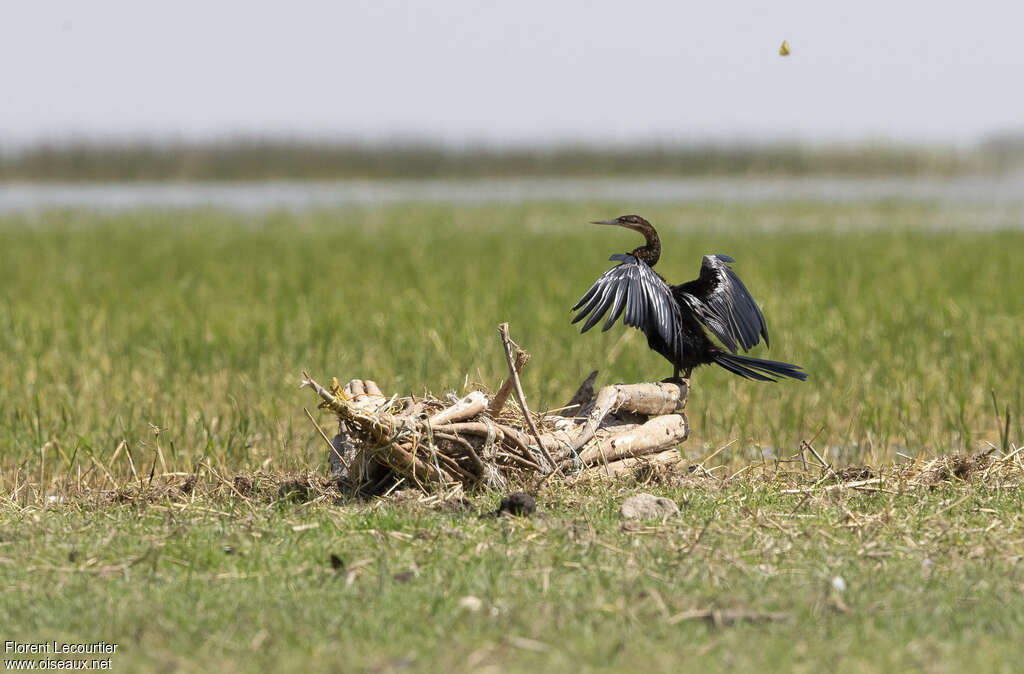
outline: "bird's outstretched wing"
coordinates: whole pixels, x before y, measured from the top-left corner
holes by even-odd
[[[735,354],[740,347],[746,352],[759,342],[759,336],[764,338],[766,347],[769,343],[765,320],[759,308],[743,283],[727,264],[735,261],[727,255],[708,255],[703,257],[700,275],[698,279],[672,287],[673,293],[679,301],[692,309],[697,317],[718,340]]]
[[[660,337],[671,353],[678,353],[680,320],[679,308],[668,285],[649,265],[630,254],[616,254],[609,259],[622,262],[602,275],[572,309],[580,311],[571,322],[575,323],[587,318],[580,332],[585,332],[598,323],[605,314],[609,314],[602,329],[607,331],[624,312],[624,324],[643,330],[650,340]]]

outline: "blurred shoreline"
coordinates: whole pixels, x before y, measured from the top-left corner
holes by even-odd
[[[655,143],[601,146],[570,144],[528,147],[448,146],[419,141],[369,144],[331,140],[238,138],[209,141],[68,141],[39,144],[0,152],[0,183],[21,182],[42,183],[207,182],[384,179],[448,179],[558,176],[580,178],[611,177],[816,176],[874,176],[907,175],[948,176],[1012,172],[1024,167],[1024,141],[1018,135],[996,136],[967,149],[886,144],[810,145],[795,143],[753,143],[672,145]]]

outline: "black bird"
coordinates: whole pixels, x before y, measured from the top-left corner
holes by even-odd
[[[586,332],[609,313],[602,330],[608,330],[624,312],[624,324],[640,329],[646,334],[650,348],[668,359],[674,367],[673,381],[678,381],[681,369],[688,380],[694,366],[714,363],[739,376],[762,381],[776,381],[775,377],[787,377],[805,381],[807,375],[800,366],[738,355],[738,348],[746,352],[763,338],[767,347],[769,342],[764,317],[745,286],[728,265],[734,259],[725,255],[704,255],[699,278],[680,285],[669,285],[653,268],[661,256],[661,243],[655,228],[645,219],[636,215],[625,215],[614,220],[598,221],[592,224],[621,226],[639,232],[647,242],[629,253],[612,255],[610,259],[621,263],[602,275],[572,309],[578,312],[572,323],[586,319],[581,332]],[[711,333],[725,348],[715,344],[706,332]]]

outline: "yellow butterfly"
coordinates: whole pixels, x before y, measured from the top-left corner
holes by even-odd
[[[788,41],[784,40],[781,45],[779,49],[779,56],[786,56],[790,55],[790,49]]]

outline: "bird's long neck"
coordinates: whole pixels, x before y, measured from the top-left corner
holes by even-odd
[[[652,267],[657,263],[660,258],[661,250],[661,243],[657,232],[653,226],[648,223],[634,225],[633,229],[644,235],[646,244],[633,250],[632,255],[646,263],[648,266]]]

